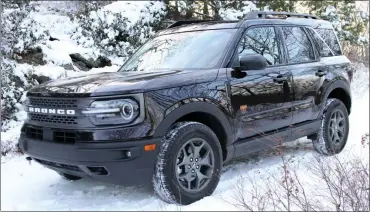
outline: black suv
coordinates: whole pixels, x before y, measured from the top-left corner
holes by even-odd
[[[331,24],[312,15],[290,13],[250,12],[240,21],[180,21],[161,31],[148,41],[115,73],[107,73],[54,80],[35,87],[28,92],[27,108],[28,118],[22,129],[19,146],[31,159],[59,173],[67,179],[76,180],[85,177],[118,184],[135,185],[153,182],[155,192],[168,203],[188,204],[212,194],[218,183],[223,164],[234,158],[306,136],[313,141],[313,145],[318,152],[328,155],[339,153],[345,146],[349,130],[348,114],[351,108],[350,83],[353,71],[350,61],[342,54],[340,45]]]

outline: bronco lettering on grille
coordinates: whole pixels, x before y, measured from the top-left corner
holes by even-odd
[[[29,107],[28,110],[30,112],[38,113],[51,114],[62,114],[62,115],[64,114],[73,115],[75,114],[75,110],[71,110],[57,109],[40,108]]]

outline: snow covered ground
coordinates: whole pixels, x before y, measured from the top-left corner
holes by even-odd
[[[1,210],[177,210],[238,210],[232,203],[236,184],[241,177],[255,175],[263,175],[269,173],[280,173],[282,164],[280,157],[272,154],[261,156],[251,157],[241,160],[235,161],[225,166],[220,182],[213,195],[187,206],[179,206],[167,204],[157,198],[150,187],[127,187],[99,182],[87,179],[71,182],[63,179],[53,171],[49,170],[34,162],[30,164],[26,161],[25,156],[16,156],[2,162],[1,169]],[[350,118],[350,134],[346,148],[339,155],[339,159],[347,159],[354,155],[363,157],[365,161],[369,161],[369,151],[368,146],[364,148],[361,144],[361,139],[364,134],[369,133],[369,74],[368,69],[363,67],[355,75],[355,80],[352,87],[354,101]],[[305,164],[311,163],[314,152],[310,141],[306,139],[301,139],[286,145],[285,154],[295,157],[295,163],[300,164],[298,171],[300,177],[309,181],[312,176],[307,171]],[[252,184],[245,183],[245,188],[250,189]]]

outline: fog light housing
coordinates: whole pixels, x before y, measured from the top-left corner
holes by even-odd
[[[103,167],[87,167],[87,168],[92,174],[99,175],[108,175],[108,171]]]

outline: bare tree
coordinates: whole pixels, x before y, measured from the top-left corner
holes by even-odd
[[[234,188],[234,193],[232,201],[225,201],[241,210],[254,211],[281,210],[290,211],[299,209],[303,211],[321,211],[325,210],[346,211],[369,211],[369,195],[370,191],[369,178],[369,162],[358,155],[348,155],[346,161],[338,155],[331,157],[324,156],[316,153],[312,155],[312,159],[308,165],[304,166],[306,168],[310,183],[297,173],[300,162],[295,160],[293,155],[287,155],[284,151],[284,146],[280,145],[275,151],[281,160],[281,164],[280,175],[276,172],[268,172],[263,174],[269,177],[255,178],[240,176]],[[368,141],[369,135],[365,134],[362,138],[361,143],[365,149],[369,147]]]

